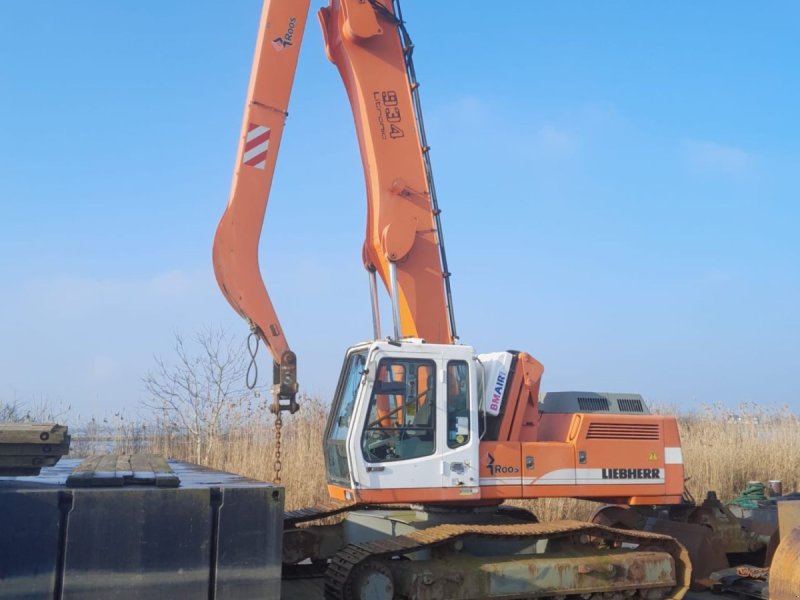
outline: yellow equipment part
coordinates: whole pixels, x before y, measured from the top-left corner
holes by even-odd
[[[782,539],[771,563],[769,579],[770,600],[797,600],[800,589],[800,527],[794,529]]]
[[[783,501],[778,503],[778,517],[780,536],[780,542],[775,553],[770,566],[769,585],[769,600],[797,600],[800,596],[800,501]]]

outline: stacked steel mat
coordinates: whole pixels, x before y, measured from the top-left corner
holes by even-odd
[[[39,474],[42,467],[53,466],[69,451],[70,437],[66,426],[51,424],[10,423],[0,423],[0,476],[34,476]]]

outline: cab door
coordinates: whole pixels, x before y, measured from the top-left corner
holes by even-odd
[[[433,493],[441,488],[441,461],[438,452],[440,444],[437,427],[440,416],[436,405],[440,390],[438,373],[441,368],[440,354],[421,351],[415,347],[407,348],[405,344],[389,352],[380,349],[370,358],[370,378],[364,388],[358,427],[354,427],[348,443],[348,452],[355,467],[355,479],[360,490],[372,490],[368,497],[377,502],[403,501],[404,495],[399,496],[391,490],[427,489]]]
[[[476,366],[471,358],[449,356],[445,354],[442,358],[441,384],[443,388],[439,405],[442,458],[442,487],[447,488],[462,488],[462,495],[466,496],[479,494],[479,472],[477,406],[478,399]]]

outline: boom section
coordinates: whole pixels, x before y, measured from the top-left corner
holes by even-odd
[[[309,10],[309,0],[266,0],[262,11],[239,143],[230,198],[216,232],[213,249],[213,261],[216,278],[223,293],[235,310],[250,323],[251,328],[268,347],[274,359],[274,410],[285,408],[296,410],[295,396],[297,391],[295,357],[290,349],[261,275],[258,256],[259,241],[283,131],[302,38]]]
[[[401,39],[401,23],[390,0],[331,0],[330,5],[318,11],[328,57],[336,66],[344,83],[352,109],[366,181],[367,201],[366,235],[363,252],[365,267],[370,271],[377,271],[392,298],[401,336],[420,338],[432,343],[454,343],[455,336],[439,220],[426,146],[421,136],[416,85],[407,61],[411,51],[410,41],[405,37]]]

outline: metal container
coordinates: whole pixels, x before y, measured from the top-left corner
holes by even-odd
[[[153,485],[118,485],[114,487],[67,488],[66,479],[80,461],[66,458],[55,467],[42,469],[41,476],[0,480],[0,599],[30,600],[42,598],[96,600],[140,600],[158,598],[207,598],[211,600],[280,599],[281,545],[284,494],[281,487],[180,462],[168,463],[181,482],[178,488],[164,488]]]

